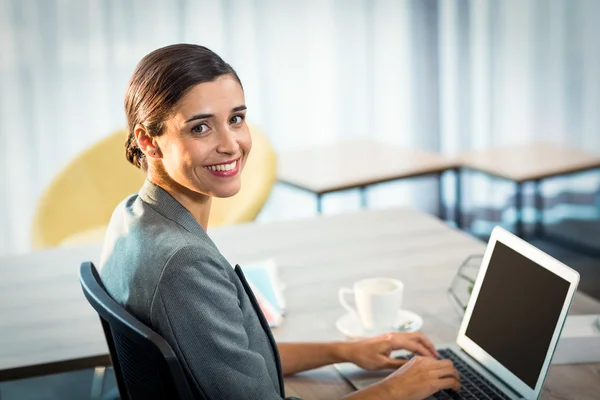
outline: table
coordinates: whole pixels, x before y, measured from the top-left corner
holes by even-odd
[[[94,367],[111,364],[98,316],[85,299],[79,285],[79,266],[82,261],[89,260],[98,263],[102,246],[96,244],[73,248],[44,250],[0,259],[0,343],[0,381],[9,380]]]
[[[345,312],[337,301],[337,288],[348,286],[358,279],[379,275],[395,277],[405,282],[405,307],[421,314],[424,320],[423,332],[436,343],[454,341],[461,320],[444,293],[460,263],[467,255],[481,253],[485,244],[460,231],[452,229],[434,217],[408,208],[358,212],[296,221],[240,225],[215,229],[209,232],[229,261],[242,264],[271,257],[279,264],[281,278],[286,284],[287,315],[282,325],[272,331],[279,341],[308,341],[343,340],[342,336],[334,327],[335,320]],[[45,251],[0,259],[0,305],[3,317],[0,321],[0,380],[95,366],[102,362],[107,363],[106,347],[98,319],[81,294],[77,277],[80,260],[95,260],[99,253],[98,245],[78,248]],[[600,390],[600,364],[552,366],[542,399],[593,399]],[[339,398],[353,390],[331,366],[285,378],[286,394],[301,396],[306,400]],[[600,303],[578,292],[572,308],[573,313],[600,313]]]
[[[439,184],[440,214],[444,214],[444,206],[442,201],[443,183],[441,176],[445,171],[451,170],[456,171],[459,165],[456,160],[426,150],[400,148],[390,144],[369,140],[355,140],[298,151],[280,154],[278,158],[278,182],[315,194],[317,199],[317,213],[322,213],[322,196],[328,193],[359,188],[361,196],[361,206],[366,207],[366,186],[397,180],[432,175],[437,176]]]
[[[515,232],[519,237],[524,237],[523,218],[523,187],[525,183],[530,182],[534,184],[535,207],[536,211],[535,230],[536,236],[541,236],[543,232],[543,208],[540,187],[542,181],[550,178],[578,173],[595,169],[600,169],[600,156],[575,149],[544,142],[533,142],[525,144],[506,147],[467,151],[458,157],[462,164],[462,169],[468,169],[480,172],[495,177],[515,182],[515,205],[516,213]]]

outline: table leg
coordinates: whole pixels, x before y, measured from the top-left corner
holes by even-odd
[[[455,204],[454,217],[456,226],[458,229],[462,229],[462,203],[461,205],[462,199],[462,172],[460,168],[454,168],[455,182]]]
[[[523,238],[524,234],[523,223],[523,198],[522,194],[523,182],[516,182],[515,199],[515,213],[516,217],[515,226],[515,234],[519,237]]]
[[[361,208],[367,208],[367,203],[368,203],[366,190],[366,186],[361,186],[360,188],[359,186],[360,196],[360,202]]]
[[[443,178],[444,178],[443,174],[445,173],[441,172],[437,174],[438,184],[438,214],[439,218],[443,221],[445,221],[447,217],[446,214],[446,209],[444,199],[444,189],[445,187]]]
[[[540,191],[536,185],[536,192],[539,192],[539,202],[535,207],[540,210],[539,217],[541,224],[540,228],[536,228],[536,235],[541,236],[545,242],[551,243],[560,247],[592,257],[596,258],[600,258],[600,247],[590,244],[581,241],[580,239],[574,238],[570,235],[566,235],[546,230],[545,228],[543,216],[543,197],[541,197],[541,189]],[[596,199],[596,204],[600,213],[600,199]],[[600,168],[596,171],[600,172]]]
[[[537,179],[534,183],[534,197],[536,216],[535,226],[534,233],[535,237],[541,237],[544,233],[544,210],[543,199],[541,191],[541,181]]]
[[[90,399],[93,400],[100,400],[102,397],[103,388],[104,384],[106,371],[106,367],[100,366],[95,368],[92,381]]]
[[[599,186],[597,190],[595,193],[596,209],[597,213],[597,217],[599,217],[600,219],[600,188]],[[600,169],[599,168],[596,172],[600,173]]]
[[[322,214],[322,194],[318,194],[316,195],[317,205],[317,212],[319,215]]]

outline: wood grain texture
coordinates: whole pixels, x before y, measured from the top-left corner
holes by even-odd
[[[388,144],[366,140],[341,142],[337,144],[299,151],[280,154],[278,158],[278,180],[282,182],[319,194],[375,184],[393,180],[437,173],[459,166],[456,161],[435,153],[422,150],[401,148]]]
[[[600,168],[600,155],[598,155],[575,149],[544,142],[533,142],[528,144],[507,147],[468,151],[458,156],[463,166],[518,182],[535,180],[598,168]]]
[[[368,211],[302,220],[263,224],[255,223],[215,229],[208,232],[233,266],[272,257],[279,265],[281,278],[286,284],[287,315],[282,325],[272,331],[279,341],[318,341],[343,340],[334,323],[344,312],[337,299],[337,290],[359,279],[375,276],[389,276],[405,281],[405,307],[422,315],[424,319],[423,332],[437,344],[454,341],[461,320],[446,296],[446,290],[461,261],[469,255],[483,252],[485,244],[466,234],[451,228],[434,218],[411,209],[404,208]],[[84,260],[97,261],[100,249],[98,245],[78,248],[45,251],[0,259],[0,376],[0,380],[13,379],[16,373],[31,375],[47,373],[59,362],[61,367],[82,368],[82,364],[95,362],[107,352],[98,318],[81,293],[78,280],[79,263]],[[600,364],[552,367],[541,399],[595,399],[600,391]],[[287,394],[310,399],[336,399],[353,390],[330,365],[285,379]],[[572,307],[572,313],[600,313],[600,303],[578,292]]]

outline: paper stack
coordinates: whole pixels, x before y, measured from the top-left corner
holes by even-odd
[[[285,303],[283,295],[283,286],[278,276],[276,263],[273,260],[269,259],[245,264],[240,266],[253,292],[270,327],[275,327],[280,324],[285,313]]]

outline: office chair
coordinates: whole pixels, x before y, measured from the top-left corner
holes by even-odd
[[[200,394],[192,395],[192,391],[181,366],[172,349],[164,339],[130,314],[109,296],[100,280],[99,275],[92,262],[83,262],[80,268],[80,281],[83,292],[88,301],[99,315],[107,342],[113,366],[121,400],[149,400],[170,399],[191,400],[199,398],[206,399]]]

